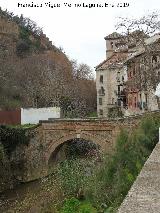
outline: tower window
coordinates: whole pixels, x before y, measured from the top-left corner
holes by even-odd
[[[104,96],[105,92],[105,91],[103,87],[101,87],[101,94],[103,94]]]
[[[114,45],[114,43],[113,42],[109,43],[111,44],[111,49],[113,49]]]
[[[103,75],[100,75],[100,82],[103,83]]]
[[[102,98],[99,98],[99,105],[102,105]]]

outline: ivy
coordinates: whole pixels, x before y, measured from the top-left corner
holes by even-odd
[[[13,127],[1,125],[0,128],[0,144],[4,145],[3,146],[4,150],[8,156],[10,156],[12,152],[16,149],[17,146],[21,144],[28,145],[29,143],[29,136],[26,131],[26,129],[18,127]]]

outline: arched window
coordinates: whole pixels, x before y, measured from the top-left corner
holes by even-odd
[[[109,43],[111,44],[111,49],[115,48],[114,47],[114,43],[113,42]]]
[[[100,75],[100,82],[103,83],[103,75]]]
[[[105,94],[105,90],[102,86],[101,88],[101,93],[104,94]]]

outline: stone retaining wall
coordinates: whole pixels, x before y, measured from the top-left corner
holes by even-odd
[[[146,162],[139,175],[134,183],[125,199],[121,205],[118,211],[118,213],[160,213],[160,143],[158,143],[154,149],[152,153]]]

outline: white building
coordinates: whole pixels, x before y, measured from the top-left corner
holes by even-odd
[[[123,87],[123,83],[126,79],[126,69],[124,66],[124,62],[126,59],[128,54],[124,45],[123,46],[120,40],[122,36],[117,33],[113,33],[105,37],[106,43],[106,60],[99,64],[96,68],[96,77],[97,99],[97,112],[99,117],[108,117],[110,113],[113,109],[119,105],[120,107],[122,103],[122,102],[119,98],[121,93],[122,96]]]

